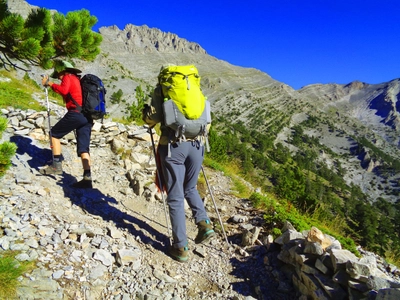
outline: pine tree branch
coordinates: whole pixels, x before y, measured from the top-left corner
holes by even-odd
[[[8,71],[12,70],[10,68],[10,67],[13,69],[18,69],[26,72],[30,72],[31,70],[23,68],[19,66],[15,63],[13,63],[9,57],[5,54],[3,52],[3,56],[1,55],[0,54],[0,59],[4,68]],[[17,60],[23,63],[24,61],[17,58],[14,58]]]

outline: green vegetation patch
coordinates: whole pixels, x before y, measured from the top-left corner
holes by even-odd
[[[45,107],[41,105],[32,97],[32,93],[37,92],[40,90],[37,84],[30,80],[19,80],[13,77],[10,72],[2,71],[0,74],[0,108],[6,108],[10,106],[14,107],[14,108],[23,110],[32,109],[37,111],[41,111],[45,110]]]
[[[325,225],[321,220],[313,218],[310,214],[304,213],[300,213],[291,203],[282,200],[278,201],[271,196],[265,196],[258,193],[253,193],[249,198],[255,207],[261,209],[265,212],[264,217],[266,224],[270,226],[270,231],[275,238],[281,233],[279,229],[283,227],[284,222],[288,221],[300,232],[311,229],[314,225],[316,227],[325,233],[334,237],[341,243],[342,247],[352,252],[358,256],[359,254],[353,239],[344,236],[339,232],[333,230],[331,225],[329,230]]]
[[[238,174],[240,174],[238,164],[237,166],[233,160],[229,163],[218,162],[206,156],[204,160],[204,165],[205,165],[215,170],[223,172],[225,176],[229,177],[232,181],[232,194],[238,197],[244,198],[248,198],[251,194],[251,188],[247,185],[245,183]]]
[[[19,253],[14,251],[5,251],[0,253],[0,299],[11,299],[15,296],[17,287],[19,283],[18,278],[26,272],[30,271],[34,269],[34,262],[28,262],[26,261],[22,262],[18,262],[14,257]]]

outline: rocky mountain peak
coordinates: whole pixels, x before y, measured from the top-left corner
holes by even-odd
[[[123,44],[125,49],[132,53],[154,53],[158,52],[165,53],[181,53],[204,54],[208,53],[197,43],[188,41],[185,39],[181,38],[176,34],[168,32],[164,32],[156,28],[150,28],[146,25],[138,26],[128,23],[122,31],[115,25],[107,27],[102,27],[98,30],[102,35],[112,41]],[[19,14],[25,18],[26,18],[31,10],[39,6],[34,6],[23,0],[8,0],[7,4],[11,12]]]
[[[350,83],[346,85],[345,84],[345,88],[347,88],[351,90],[360,90],[366,86],[367,84],[363,82],[359,81],[354,81]]]
[[[99,30],[103,37],[107,40],[115,42],[124,45],[125,49],[132,53],[153,53],[157,52],[164,53],[172,53],[176,52],[181,53],[206,54],[206,52],[199,44],[180,38],[175,34],[167,32],[164,32],[156,28],[150,28],[146,25],[140,26],[136,26],[132,24],[127,24],[123,30],[120,30],[117,26],[105,27],[101,27]],[[110,46],[115,47],[114,42]]]
[[[38,8],[37,6],[33,6],[27,3],[26,1],[22,0],[7,0],[7,4],[10,11],[10,12],[19,14],[23,17],[26,18],[30,12],[33,8]]]

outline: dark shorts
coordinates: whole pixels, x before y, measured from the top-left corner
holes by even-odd
[[[73,111],[69,111],[52,127],[51,131],[52,137],[60,139],[72,131],[76,129],[77,151],[78,157],[83,153],[89,153],[90,142],[92,125],[93,125],[93,121],[88,119],[82,114],[78,112]]]

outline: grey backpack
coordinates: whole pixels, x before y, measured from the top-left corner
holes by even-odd
[[[202,114],[199,118],[195,119],[187,119],[184,115],[178,108],[174,101],[170,99],[166,99],[163,104],[164,123],[171,131],[173,133],[170,137],[170,142],[182,141],[186,141],[188,139],[194,139],[198,140],[205,145],[208,152],[210,151],[209,147],[208,138],[208,125],[211,124],[211,110],[209,101],[205,99],[205,107]]]

